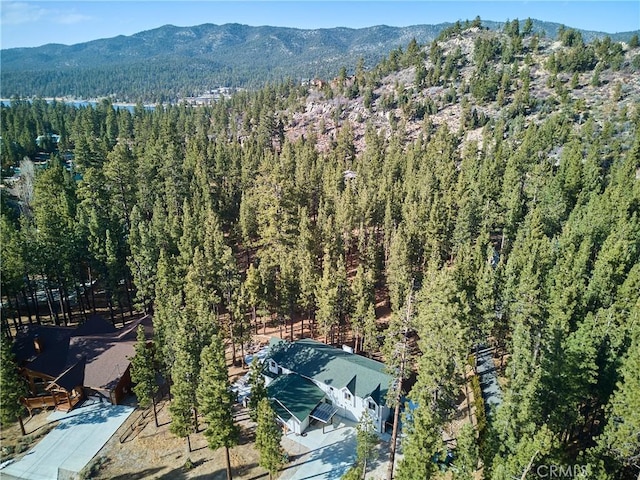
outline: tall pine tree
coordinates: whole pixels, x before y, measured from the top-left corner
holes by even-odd
[[[237,425],[235,425],[233,412],[234,396],[230,387],[223,340],[217,335],[213,335],[211,343],[202,350],[201,361],[202,366],[197,387],[197,397],[199,410],[207,423],[207,427],[204,433],[209,447],[213,450],[224,447],[226,458],[227,479],[231,480],[232,476],[229,449],[237,444],[239,433]]]
[[[276,416],[267,398],[263,398],[258,405],[258,414],[255,444],[260,456],[259,464],[268,471],[270,480],[275,476],[284,463],[283,449],[280,444],[282,436],[282,429],[277,423]]]

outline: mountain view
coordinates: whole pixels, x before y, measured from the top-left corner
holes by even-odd
[[[121,101],[165,102],[203,94],[220,87],[255,88],[270,82],[335,77],[343,66],[352,72],[360,58],[367,67],[372,67],[393,49],[406,46],[412,38],[423,44],[431,41],[452,24],[418,25],[405,28],[381,26],[358,29],[339,28],[310,30],[276,27],[253,27],[236,24],[216,25],[206,24],[192,27],[167,26],[126,37],[122,36],[69,46],[52,44],[39,47],[2,50],[2,94],[6,98],[16,95],[22,97],[59,97],[96,98],[108,96]],[[554,38],[560,24],[534,21],[532,28],[550,38]],[[607,35],[603,32],[581,31],[586,42]],[[630,32],[610,36],[615,41],[628,40],[634,33]],[[503,24],[496,22],[483,22],[490,29],[500,29]]]
[[[640,469],[640,46],[638,31],[611,35],[528,19],[493,22],[474,20],[429,26],[309,30],[238,25],[167,26],[133,35],[82,43],[3,50],[1,118],[2,185],[0,201],[1,313],[0,476],[8,478],[179,479],[398,479],[494,480],[562,478],[636,480]]]

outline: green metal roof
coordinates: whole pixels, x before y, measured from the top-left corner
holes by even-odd
[[[337,389],[347,388],[353,394],[361,398],[371,397],[377,404],[384,404],[388,390],[393,378],[387,374],[383,363],[355,354],[309,339],[302,339],[292,343],[282,342],[272,346],[270,353],[270,357],[281,366],[304,377],[323,383]]]
[[[324,392],[310,381],[296,374],[281,375],[268,385],[267,389],[268,397],[272,399],[276,399],[288,412],[301,422],[305,420],[311,412],[325,397]],[[284,421],[289,420],[284,418],[278,408],[275,408],[276,412]]]
[[[282,421],[286,423],[292,416],[291,413],[286,410],[277,400],[273,399],[270,403],[272,408],[276,414]]]

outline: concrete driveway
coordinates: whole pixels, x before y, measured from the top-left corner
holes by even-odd
[[[312,427],[302,437],[291,433],[283,438],[282,445],[288,453],[291,463],[280,475],[280,480],[301,480],[305,479],[322,480],[332,480],[341,478],[355,462],[356,456],[356,437],[355,424],[337,416],[333,418],[335,424],[326,426],[324,434],[321,425]]]
[[[133,407],[119,405],[115,406],[107,403],[95,402],[76,409],[66,414],[59,412],[54,412],[49,416],[49,420],[59,420],[59,424],[20,460],[5,467],[0,472],[0,478],[7,479],[46,480],[65,479],[73,479],[100,450],[107,441],[117,430],[133,411]]]

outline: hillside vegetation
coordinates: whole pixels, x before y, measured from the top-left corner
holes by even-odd
[[[404,420],[403,454],[394,478],[536,478],[552,464],[591,479],[634,479],[640,464],[640,152],[640,52],[637,36],[622,44],[606,38],[586,42],[578,30],[562,28],[555,39],[535,33],[531,23],[514,20],[498,31],[484,30],[477,21],[444,29],[437,40],[423,46],[415,40],[393,50],[372,69],[359,62],[330,81],[276,83],[253,92],[242,92],[209,106],[167,105],[163,108],[115,109],[107,99],[94,108],[74,108],[58,102],[20,101],[1,107],[3,170],[21,164],[21,177],[11,191],[3,188],[2,251],[3,332],[11,332],[21,317],[37,319],[29,301],[36,280],[66,296],[89,278],[97,279],[114,319],[130,308],[153,312],[157,347],[162,353],[163,369],[174,376],[174,388],[187,392],[183,378],[198,378],[201,366],[200,354],[215,333],[237,352],[265,322],[279,327],[284,337],[293,337],[293,322],[302,320],[302,335],[353,346],[358,353],[382,357],[394,374],[401,370],[402,351],[407,351],[405,373],[416,381],[406,393],[416,407]],[[504,400],[478,428],[459,431],[454,472],[442,473],[431,459],[448,451],[442,432],[451,433],[472,355],[480,344],[494,347]],[[79,306],[39,311],[37,321],[75,322],[92,308],[92,297],[79,295]],[[42,157],[51,152],[48,167],[34,174],[30,158]],[[191,415],[175,416],[183,434],[192,431]],[[59,142],[34,143],[37,135],[60,134]],[[180,401],[188,413],[199,404],[185,394]],[[75,178],[61,166],[72,153]]]

